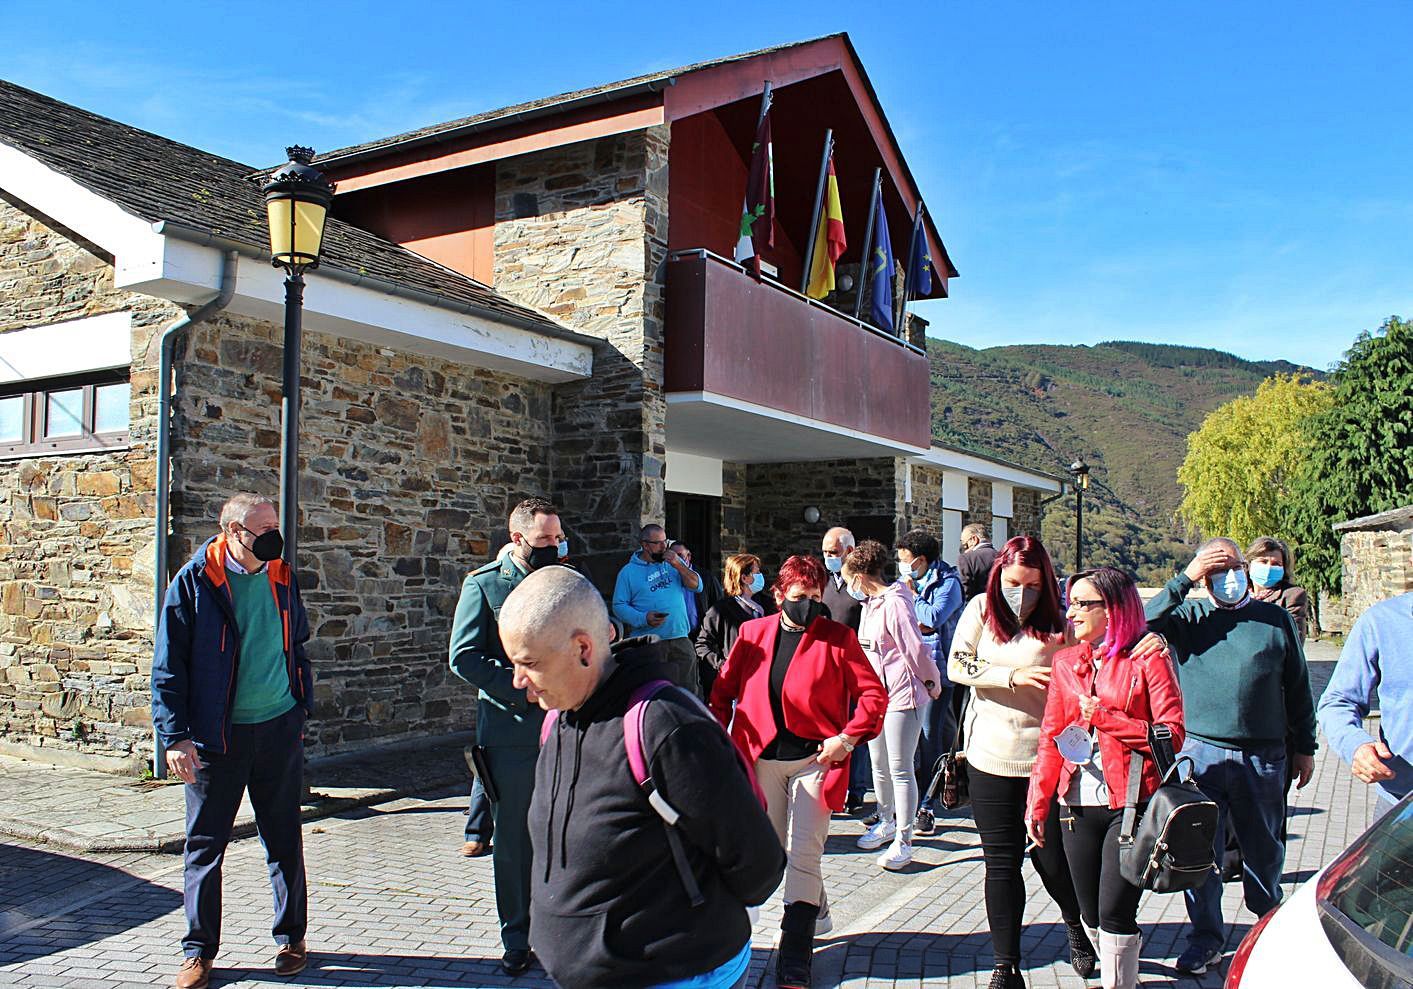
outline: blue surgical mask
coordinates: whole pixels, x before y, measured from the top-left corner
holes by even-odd
[[[754,594],[762,592],[765,586],[765,579],[762,573],[758,572],[752,575],[749,587],[750,591]]]
[[[869,595],[859,590],[857,590],[852,586],[847,586],[846,589],[851,597],[852,597],[857,601],[863,602],[868,600]]]
[[[1284,568],[1279,565],[1270,564],[1263,561],[1256,561],[1249,565],[1250,575],[1253,582],[1264,588],[1273,588],[1280,584],[1284,576]]]
[[[1248,581],[1245,569],[1239,566],[1220,573],[1212,574],[1208,579],[1210,592],[1215,602],[1222,607],[1233,607],[1239,604],[1248,596]]]
[[[841,572],[843,563],[843,557],[837,557],[825,556],[824,561],[827,569],[832,573],[836,574]]]
[[[559,559],[564,559],[568,557],[569,553],[569,544],[567,540],[563,540],[558,544],[557,551]]]

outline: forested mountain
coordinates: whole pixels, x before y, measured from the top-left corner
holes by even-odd
[[[1251,362],[1217,350],[1136,342],[1110,342],[1092,346],[1031,345],[976,349],[928,338],[932,375],[933,435],[939,441],[1062,475],[1074,460],[1082,458],[1093,467],[1085,515],[1086,566],[1113,563],[1135,572],[1143,583],[1163,582],[1192,552],[1186,535],[1173,517],[1182,496],[1175,476],[1184,456],[1186,438],[1212,409],[1237,396],[1253,393],[1261,380],[1274,374],[1308,370],[1284,361]],[[1047,507],[1043,535],[1064,570],[1073,565],[1074,497],[1068,494]]]

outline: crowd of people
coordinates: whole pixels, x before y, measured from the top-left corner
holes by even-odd
[[[463,853],[491,855],[505,972],[514,977],[538,960],[563,987],[741,987],[750,959],[752,910],[779,892],[783,905],[774,978],[783,989],[810,986],[816,938],[833,929],[822,863],[832,815],[875,807],[855,842],[885,870],[903,870],[944,811],[931,784],[945,754],[960,752],[985,871],[984,899],[994,958],[991,989],[1022,988],[1026,858],[1063,916],[1073,969],[1114,989],[1135,987],[1142,936],[1135,919],[1143,892],[1119,866],[1126,810],[1141,817],[1162,780],[1155,731],[1169,740],[1218,814],[1210,879],[1184,891],[1191,929],[1176,968],[1196,976],[1220,960],[1226,943],[1217,870],[1231,845],[1248,909],[1260,916],[1280,903],[1288,788],[1311,779],[1317,718],[1303,652],[1307,604],[1280,541],[1211,539],[1145,607],[1132,576],[1108,566],[1059,578],[1041,540],[1025,534],[994,548],[981,525],[966,526],[956,567],[944,561],[935,535],[914,529],[890,547],[831,527],[818,552],[769,562],[747,552],[727,557],[718,580],[659,525],[644,526],[608,600],[573,566],[556,506],[534,497],[514,507],[502,553],[465,577],[450,633],[449,667],[477,691],[475,779]],[[307,901],[299,820],[304,720],[312,713],[313,672],[302,648],[310,633],[297,585],[283,562],[275,509],[267,497],[241,493],[222,508],[220,530],[175,577],[164,606],[153,663],[153,717],[172,773],[187,783],[186,934],[178,989],[205,987],[220,945],[220,866],[242,793],[250,792],[275,894],[276,974],[293,977],[306,966]],[[1326,735],[1358,777],[1395,801],[1413,786],[1410,654],[1413,594],[1377,605],[1357,622],[1318,713]],[[1363,724],[1375,686],[1383,697],[1383,730],[1371,738]]]

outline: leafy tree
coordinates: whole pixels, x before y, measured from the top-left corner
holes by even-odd
[[[1341,574],[1339,540],[1331,527],[1338,522],[1396,508],[1413,502],[1413,323],[1391,316],[1375,334],[1362,333],[1333,373],[1333,404],[1307,419],[1304,430],[1310,450],[1294,486],[1296,494],[1287,507],[1287,527],[1297,542],[1296,568],[1308,588],[1339,590]]]
[[[1333,391],[1329,385],[1294,375],[1276,375],[1261,382],[1254,396],[1239,397],[1215,409],[1188,438],[1186,456],[1176,476],[1185,493],[1177,513],[1182,521],[1205,536],[1227,536],[1244,545],[1259,535],[1274,535],[1281,530],[1283,506],[1290,499],[1292,474],[1299,471],[1308,454],[1302,424],[1307,418],[1330,408]]]

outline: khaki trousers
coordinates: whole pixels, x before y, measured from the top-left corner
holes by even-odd
[[[756,762],[757,779],[767,799],[767,813],[787,854],[787,868],[784,884],[784,903],[803,902],[823,906],[822,857],[828,834],[831,812],[825,803],[823,791],[826,768],[811,756],[800,760],[784,761],[761,759]]]

